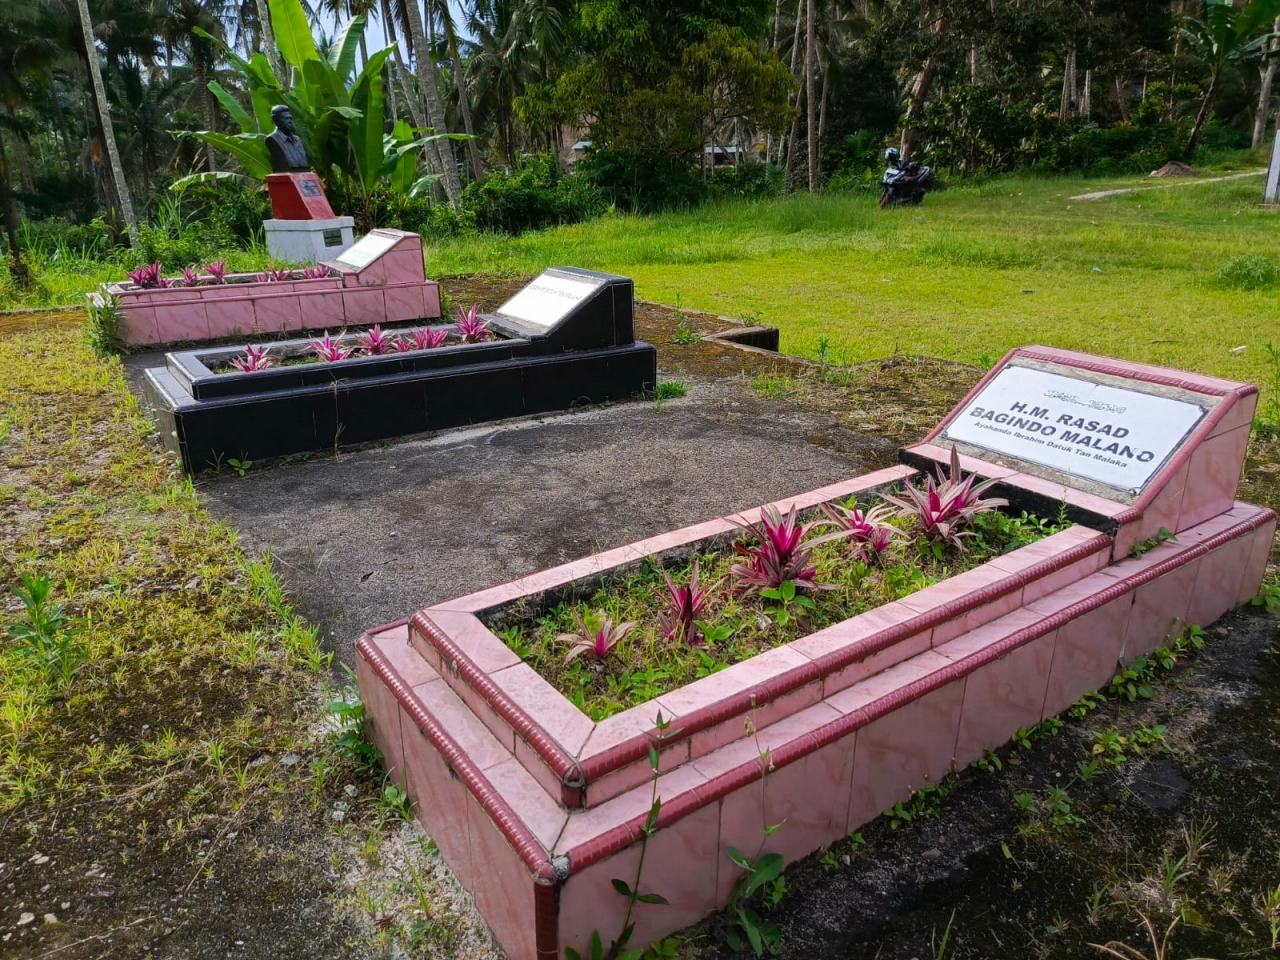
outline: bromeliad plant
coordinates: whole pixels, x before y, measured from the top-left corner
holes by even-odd
[[[230,359],[230,365],[240,372],[254,372],[267,369],[274,366],[278,363],[278,358],[269,355],[269,347],[248,344],[245,348],[245,356]]]
[[[857,559],[868,561],[880,559],[885,553],[904,539],[903,533],[889,522],[894,513],[892,506],[881,504],[864,511],[854,499],[845,504],[822,504],[822,511],[837,529],[846,531],[850,544],[850,551]]]
[[[379,325],[375,324],[372,328],[358,335],[357,339],[360,351],[369,356],[376,356],[385,355],[397,352],[397,338],[382,331]]]
[[[492,337],[492,333],[488,328],[488,322],[481,319],[478,313],[478,306],[472,306],[469,310],[463,311],[461,307],[456,307],[457,325],[458,336],[466,343],[477,343],[489,341]]]
[[[443,327],[427,327],[414,331],[412,335],[412,350],[426,350],[438,348],[444,344],[448,338],[448,331]]]
[[[288,268],[278,268],[269,263],[265,270],[257,275],[258,282],[281,282],[293,279],[293,271]]]
[[[819,544],[847,537],[850,532],[843,530],[815,538],[805,539],[823,520],[803,524],[797,523],[797,510],[794,504],[784,517],[773,505],[763,508],[760,519],[754,523],[737,525],[758,539],[758,544],[750,547],[736,542],[733,550],[746,561],[733,565],[729,571],[736,581],[736,591],[745,596],[767,589],[777,590],[786,582],[794,582],[797,588],[808,590],[832,589],[815,581],[817,569],[811,562],[813,548]]]
[[[674,644],[703,645],[706,640],[701,623],[706,614],[710,597],[715,588],[702,589],[699,584],[699,559],[695,557],[691,567],[690,582],[686,585],[676,585],[668,573],[662,570],[666,592],[655,590],[654,595],[665,604],[665,609],[659,613],[660,633]]]
[[[134,286],[140,289],[157,289],[165,287],[162,276],[162,264],[157,261],[152,264],[141,267],[127,274],[129,279]]]
[[[181,271],[181,286],[188,287],[195,287],[201,285],[202,279],[198,270],[190,267],[184,267]]]
[[[949,545],[963,552],[963,538],[973,536],[973,531],[964,528],[971,526],[975,516],[1007,505],[1008,501],[1002,498],[983,498],[983,494],[997,482],[993,479],[975,485],[975,475],[962,477],[957,449],[953,446],[951,452],[950,477],[944,478],[939,467],[936,485],[933,477],[926,475],[926,485],[923,490],[908,483],[903,486],[900,496],[884,495],[884,500],[900,509],[905,516],[911,519],[923,538],[929,543]]]
[[[353,350],[332,339],[327,332],[322,340],[310,340],[309,345],[314,355],[322,362],[336,362],[346,359],[351,356]]]
[[[597,611],[584,617],[575,612],[574,618],[579,628],[579,633],[559,635],[558,640],[568,643],[572,646],[564,658],[565,663],[571,662],[584,653],[591,653],[599,663],[604,661],[622,639],[626,637],[636,626],[636,622],[626,622],[615,625],[612,620],[601,611]]]
[[[226,276],[227,268],[225,260],[208,263],[204,268],[207,275],[207,282],[211,285],[217,285],[226,283]]]
[[[312,266],[307,267],[302,270],[302,279],[321,279],[329,277],[329,268],[320,263]]]

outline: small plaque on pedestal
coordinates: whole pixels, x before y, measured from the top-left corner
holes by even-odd
[[[314,172],[300,173],[276,173],[268,175],[266,180],[272,204],[273,217],[277,220],[333,220],[335,215],[325,195],[319,179]]]
[[[272,219],[264,221],[264,226],[268,249],[272,257],[294,261],[315,262],[335,259],[354,244],[354,219],[348,216],[314,220]]]

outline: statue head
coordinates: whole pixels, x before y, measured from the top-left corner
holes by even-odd
[[[280,104],[273,107],[271,111],[271,117],[277,129],[288,135],[295,135],[295,130],[290,110],[288,105]]]

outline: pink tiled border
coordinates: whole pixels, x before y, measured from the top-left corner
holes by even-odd
[[[537,575],[417,612],[410,622],[413,645],[487,724],[512,731],[524,749],[516,753],[535,777],[570,809],[603,803],[648,777],[647,757],[658,710],[674,722],[679,734],[664,742],[664,752],[681,750],[685,759],[695,759],[742,736],[740,718],[754,711],[758,728],[776,722],[895,662],[1018,608],[1029,584],[1043,594],[1056,584],[1086,576],[1107,563],[1111,538],[1082,527],[1075,527],[907,597],[763,654],[595,724],[537,677],[476,616],[488,609],[620,572],[644,558],[706,544],[709,539],[736,534],[739,528],[728,518],[696,525],[547,570]],[[905,468],[893,468],[774,504],[785,511],[793,502],[804,508],[853,494],[871,494],[914,474]],[[737,515],[743,523],[756,519],[760,509]]]
[[[417,234],[392,230],[376,231],[397,238],[391,249],[362,269],[329,262],[330,277],[272,282],[246,282],[190,288],[138,290],[121,283],[104,285],[104,291],[120,300],[119,334],[128,345],[149,345],[247,335],[395,322],[440,317],[440,296],[438,284],[425,278],[421,239]],[[241,280],[254,274],[234,274],[231,279]]]
[[[1151,618],[1129,607],[1136,596],[1186,569],[1212,584],[1215,597],[1203,612],[1214,617],[1234,605],[1256,578],[1240,560],[1261,555],[1258,544],[1269,545],[1275,529],[1274,512],[1238,503],[1227,513],[1190,530],[1182,541],[1091,573],[1071,586],[964,637],[944,643],[766,729],[772,763],[765,800],[777,791],[781,803],[793,765],[813,762],[813,771],[799,773],[804,782],[831,782],[833,789],[819,792],[837,805],[829,813],[813,812],[812,839],[789,838],[791,860],[877,815],[890,794],[904,800],[908,783],[870,797],[866,784],[887,782],[867,769],[884,751],[931,750],[911,765],[920,787],[944,774],[979,747],[995,746],[1020,726],[1030,725],[1064,705],[1051,694],[1055,674],[1074,669],[1066,657],[1065,630],[1105,613],[1110,629],[1094,623],[1086,632],[1089,637],[1118,634],[1118,654],[1131,657],[1148,652],[1164,638],[1168,621],[1154,607]],[[362,677],[375,677],[392,693],[407,719],[464,785],[469,804],[495,824],[505,844],[485,855],[500,858],[506,848],[523,869],[515,876],[468,875],[465,885],[524,888],[532,896],[531,932],[505,914],[482,909],[513,958],[550,958],[569,945],[580,948],[591,924],[598,928],[611,906],[608,878],[628,869],[617,859],[637,844],[647,808],[641,797],[626,796],[571,816],[554,845],[539,841],[520,815],[412,691],[381,638],[393,633],[405,641],[405,620],[367,633],[357,645]],[[683,764],[660,777],[661,813],[657,827],[691,849],[718,830],[721,848],[743,816],[752,821],[763,771],[753,742],[726,745],[701,761]],[[681,912],[651,915],[645,935],[661,935],[722,905],[731,886],[708,877],[699,882],[708,888]],[[600,889],[599,909],[567,909],[557,900],[556,889],[569,882],[583,896]],[[409,758],[408,742],[399,754],[385,738],[411,736],[411,729],[389,730],[375,718],[375,734],[387,755]],[[993,716],[981,690],[1023,690]],[[983,711],[967,711],[966,681],[982,678],[973,695],[984,700]],[[938,714],[931,720],[910,718],[925,708]],[[1066,696],[1080,696],[1081,673]],[[855,786],[852,795],[839,786],[851,775]],[[365,692],[370,709],[388,713]],[[661,855],[673,867],[678,851]],[[583,887],[571,878],[596,878]]]

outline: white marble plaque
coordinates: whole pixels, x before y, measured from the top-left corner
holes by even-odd
[[[1005,366],[960,412],[941,435],[941,439],[964,442],[1132,494],[1142,489],[1205,416],[1207,409],[1185,401],[1136,390],[1125,389],[1022,366]]]
[[[564,276],[545,271],[499,308],[497,314],[517,321],[526,326],[541,330],[547,330],[565,317],[568,313],[595,293],[606,281]]]
[[[362,269],[384,254],[394,246],[400,238],[395,236],[376,233],[369,233],[334,261],[356,269]]]

